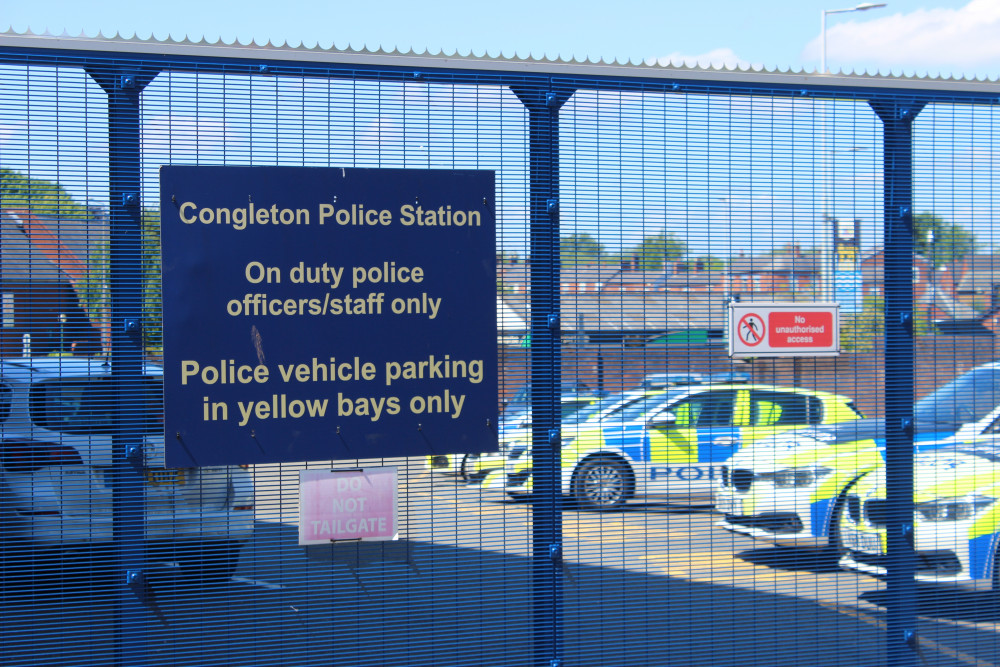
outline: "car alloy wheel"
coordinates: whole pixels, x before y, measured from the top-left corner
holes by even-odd
[[[609,509],[623,505],[626,499],[628,490],[628,473],[624,465],[619,460],[608,458],[596,458],[584,461],[575,475],[574,496],[580,506],[589,509]]]

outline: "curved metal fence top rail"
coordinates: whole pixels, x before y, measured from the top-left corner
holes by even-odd
[[[0,34],[0,51],[31,50],[34,64],[45,60],[45,51],[55,61],[65,62],[72,52],[85,59],[112,58],[118,61],[142,61],[147,66],[158,61],[173,70],[196,66],[201,70],[212,62],[243,61],[257,74],[279,74],[271,69],[283,63],[297,68],[324,67],[376,69],[385,77],[387,68],[400,70],[411,79],[440,74],[493,76],[506,80],[512,76],[570,79],[574,88],[601,87],[601,80],[645,82],[659,86],[666,84],[678,92],[709,92],[701,87],[744,89],[813,97],[835,98],[849,92],[853,98],[861,91],[894,96],[908,93],[921,98],[943,96],[973,104],[1000,104],[1000,81],[938,76],[906,76],[859,74],[828,74],[760,69],[709,68],[638,63],[474,55],[420,53],[377,50],[345,50],[302,45],[297,46],[216,41],[169,40],[96,36],[57,36],[9,31]]]

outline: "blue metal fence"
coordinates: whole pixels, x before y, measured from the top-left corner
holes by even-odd
[[[2,651],[5,664],[695,664],[993,664],[998,660],[993,623],[978,598],[958,598],[967,616],[955,622],[926,611],[930,598],[915,584],[914,499],[915,399],[981,362],[995,360],[995,345],[978,352],[971,337],[939,337],[924,359],[914,346],[943,311],[941,258],[960,259],[954,236],[943,255],[929,255],[915,233],[918,212],[947,209],[961,231],[978,230],[983,248],[991,243],[998,83],[684,69],[93,39],[56,39],[0,35],[0,121],[14,137],[0,150],[4,178],[34,177],[26,196],[5,187],[4,215],[36,216],[68,248],[66,201],[52,207],[39,181],[58,182],[71,196],[106,212],[106,233],[93,215],[74,284],[105,344],[115,416],[106,466],[113,528],[107,582],[89,560],[81,580],[52,585],[49,560],[25,566],[5,539]],[[400,549],[343,544],[323,553],[296,550],[285,530],[295,522],[296,471],[303,467],[358,466],[362,461],[254,467],[256,525],[235,579],[220,587],[190,586],[165,577],[147,523],[155,497],[142,428],[144,363],[157,355],[156,169],[163,164],[339,166],[490,169],[497,173],[498,255],[518,257],[502,274],[498,298],[525,317],[520,329],[501,320],[498,341],[503,396],[530,379],[530,504],[488,501],[490,475],[459,485],[424,468],[424,461],[376,460],[402,469],[405,535]],[[561,387],[580,380],[610,393],[658,372],[750,373],[754,383],[834,390],[884,420],[886,589],[862,593],[853,579],[811,585],[825,595],[878,599],[876,610],[800,595],[800,560],[821,559],[820,576],[836,566],[825,551],[759,552],[716,528],[710,509],[651,504],[612,513],[584,513],[567,498],[566,438]],[[719,353],[727,301],[833,301],[836,243],[828,226],[835,210],[849,213],[876,260],[851,268],[868,291],[842,307],[851,329],[843,360],[755,360],[740,366]],[[732,550],[796,573],[793,590],[764,588],[766,575],[698,575]],[[22,359],[26,321],[44,316],[40,300],[18,298],[3,355]],[[745,252],[773,257],[790,247],[787,283],[750,266],[739,285],[735,268]],[[49,261],[68,276],[68,257],[20,225],[34,247],[27,273]],[[955,305],[950,322],[988,324],[994,311],[980,288],[973,318]],[[928,255],[933,317],[914,284]],[[689,578],[658,570],[685,552]],[[946,145],[950,161],[966,154],[970,165],[941,164],[935,148]],[[12,436],[4,433],[4,475],[12,475]],[[14,257],[3,255],[5,293],[12,290]],[[647,267],[650,231],[663,234]],[[631,291],[625,278],[660,284]],[[1,518],[23,523],[27,512],[17,509]],[[688,254],[668,250],[680,238]],[[9,582],[27,575],[27,590]]]

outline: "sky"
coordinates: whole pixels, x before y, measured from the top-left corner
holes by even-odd
[[[580,173],[575,162],[564,165],[565,197],[578,203],[560,209],[564,228],[573,232],[591,224],[611,247],[637,243],[652,231],[670,229],[686,237],[691,249],[719,254],[742,252],[752,241],[768,246],[793,241],[810,247],[818,243],[821,211],[843,220],[863,220],[865,244],[880,242],[881,179],[876,119],[863,102],[839,101],[827,112],[809,100],[650,97],[642,106],[637,98],[609,93],[600,113],[606,137],[591,126],[594,96],[575,95],[580,111],[564,130],[566,146],[581,136]],[[804,0],[779,2],[735,0],[683,1],[506,0],[495,4],[465,0],[348,2],[342,0],[222,3],[218,0],[173,0],[169,2],[35,0],[6,6],[0,14],[0,30],[58,35],[185,39],[346,49],[715,66],[813,72],[819,69],[822,13],[857,6]],[[827,66],[830,71],[1000,80],[1000,0],[890,0],[884,8],[827,14]],[[993,194],[1000,186],[999,156],[991,142],[994,111],[941,108],[921,113],[922,132],[935,139],[917,153],[918,205],[973,229],[985,246],[995,245]],[[256,162],[298,160],[295,141],[280,143],[291,154],[282,156],[271,119],[277,111],[257,103],[252,123],[242,109],[186,109],[195,94],[166,97],[155,91],[147,96],[144,146],[150,167],[173,160],[236,161],[251,145]],[[385,107],[367,105],[345,88],[343,103],[357,114],[340,143],[353,146],[358,154],[330,158],[359,166],[450,166],[426,163],[432,155],[451,156],[455,137],[424,136],[429,112],[454,103],[449,92],[388,85],[380,94]],[[56,179],[82,200],[100,199],[105,176],[98,159],[70,168],[64,150],[74,136],[83,155],[104,150],[99,140],[63,129],[58,142],[45,142],[46,126],[12,110],[0,122],[0,144],[8,168],[20,157],[36,177]],[[505,157],[495,164],[511,203],[504,208],[504,246],[519,249],[525,245],[522,164]],[[302,103],[309,85],[296,81],[260,80],[255,85],[276,86],[273,97]],[[501,122],[485,113],[500,102],[483,99],[455,107],[462,118],[495,125]],[[683,133],[659,136],[659,112],[684,120]],[[595,181],[587,162],[596,141],[603,147],[600,174],[622,177]],[[619,121],[640,134],[640,146],[619,147]],[[476,159],[509,154],[481,140]],[[306,137],[310,130],[286,118],[283,134]],[[21,95],[17,71],[0,88]],[[511,97],[517,113],[506,112],[504,123],[519,122],[521,106]],[[34,83],[52,94],[72,88],[50,88],[42,78]],[[30,108],[49,112],[39,97]],[[711,124],[712,136],[698,134]]]
[[[506,0],[502,2],[383,0],[372,2],[333,0],[302,0],[227,2],[216,0],[173,0],[169,2],[37,0],[7,4],[0,15],[0,27],[37,33],[138,36],[144,38],[200,39],[361,49],[619,61],[675,63],[812,71],[819,68],[822,11],[857,6],[850,2],[716,0],[695,2],[675,0],[597,2],[593,0]],[[883,8],[827,15],[827,65],[833,71],[999,78],[1000,69],[1000,0],[892,0]]]

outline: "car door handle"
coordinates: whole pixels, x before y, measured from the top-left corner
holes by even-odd
[[[733,437],[718,437],[712,440],[712,444],[720,446],[734,446],[738,444],[738,439]]]

